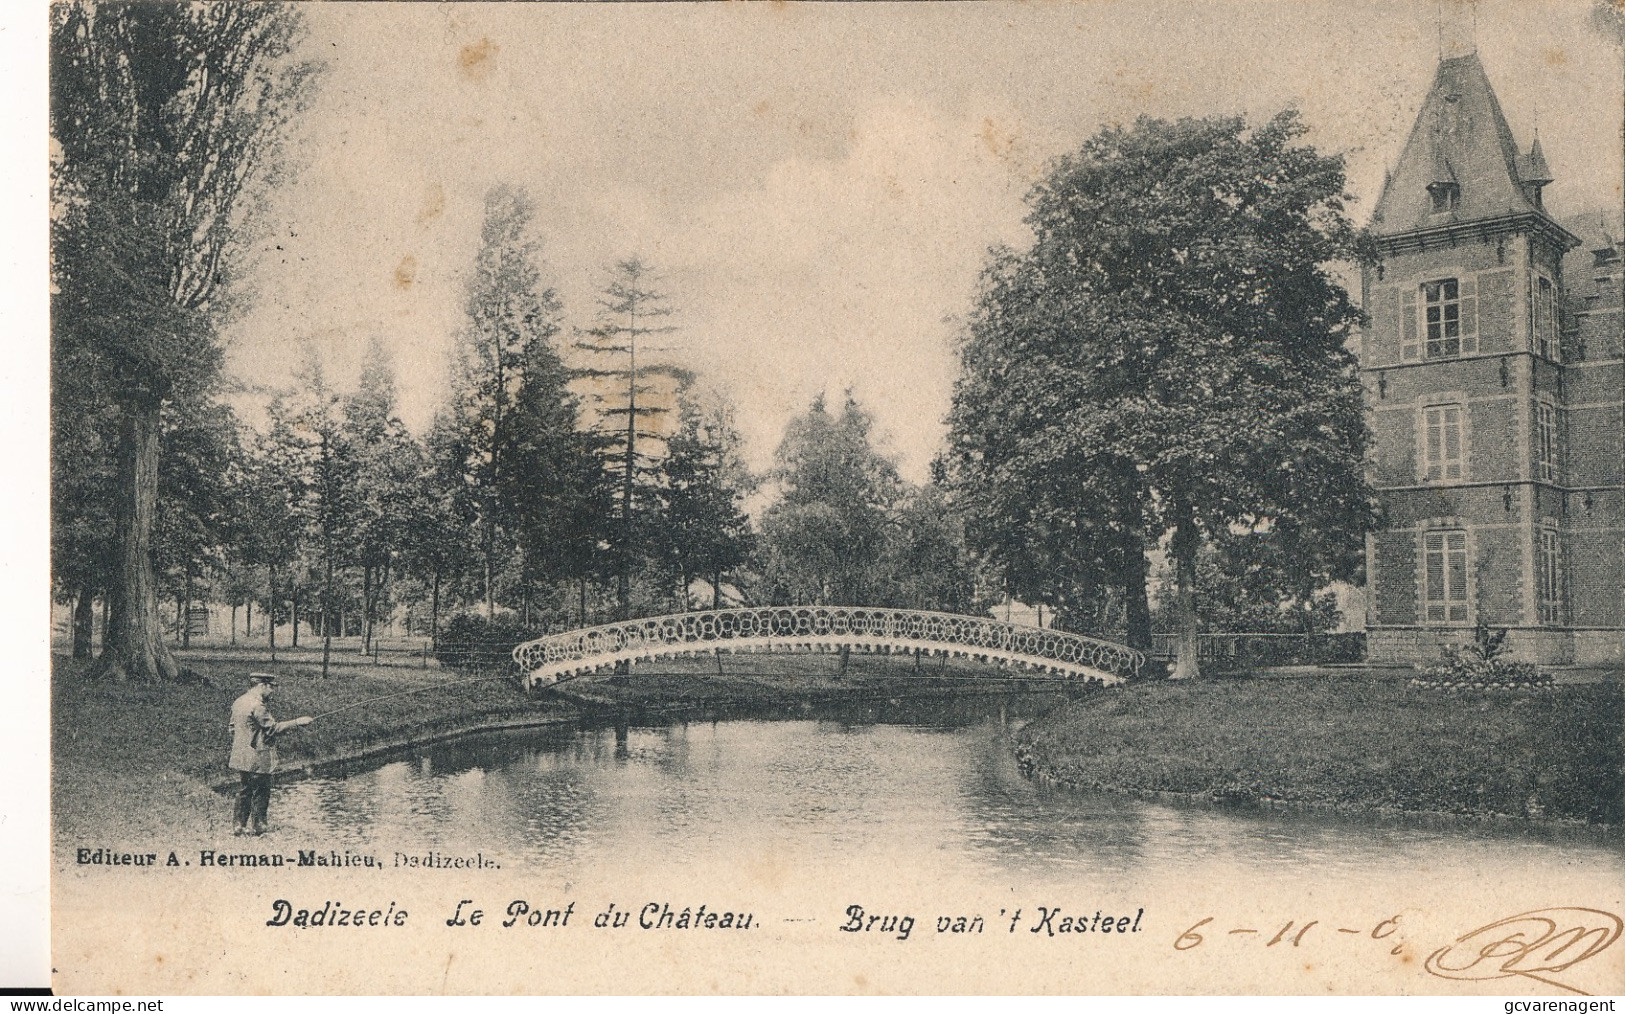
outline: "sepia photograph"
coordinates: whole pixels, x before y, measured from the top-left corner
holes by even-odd
[[[56,2],[48,6],[47,168],[48,318],[16,340],[50,348],[36,411],[49,414],[49,585],[25,593],[50,610],[48,662],[18,677],[49,688],[50,986],[72,994],[728,994],[1441,995],[1568,998],[1625,993],[1625,9],[1618,0],[1103,0],[829,3]]]

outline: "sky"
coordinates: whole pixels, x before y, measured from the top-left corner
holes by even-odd
[[[1049,163],[1103,127],[1141,116],[1244,115],[1254,122],[1295,105],[1311,129],[1309,142],[1347,156],[1354,217],[1363,224],[1430,82],[1442,44],[1475,43],[1518,140],[1526,148],[1536,127],[1557,180],[1546,193],[1554,213],[1621,203],[1621,52],[1590,24],[1590,1],[1397,2],[1084,0],[1073,3],[551,5],[547,4],[307,4],[304,55],[326,65],[311,103],[292,120],[283,182],[265,198],[270,231],[241,262],[247,306],[227,327],[230,369],[245,385],[281,386],[312,348],[339,384],[352,383],[370,338],[380,337],[396,363],[404,420],[421,434],[443,395],[447,354],[461,325],[485,192],[499,183],[524,187],[535,201],[546,281],[560,292],[571,325],[589,326],[610,265],[635,253],[654,267],[677,313],[668,355],[732,398],[750,464],[767,467],[786,423],[819,393],[853,390],[907,477],[921,480],[940,445],[957,365],[954,347],[990,246],[1027,243],[1023,197]]]

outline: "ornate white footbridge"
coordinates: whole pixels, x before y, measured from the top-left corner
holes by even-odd
[[[1143,653],[1121,644],[1057,630],[1000,622],[987,618],[916,610],[839,606],[774,606],[709,610],[636,619],[556,633],[518,645],[512,652],[528,686],[546,685],[629,663],[723,652],[822,652],[846,650],[863,653],[944,655],[1026,670],[1041,677],[1115,684],[1135,676],[1145,661]]]

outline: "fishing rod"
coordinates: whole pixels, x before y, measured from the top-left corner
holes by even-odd
[[[425,692],[444,689],[448,687],[481,682],[512,681],[512,676],[499,676],[495,677],[480,677],[456,680],[368,698],[313,716],[310,721],[322,719],[369,704],[388,699],[412,695]]]

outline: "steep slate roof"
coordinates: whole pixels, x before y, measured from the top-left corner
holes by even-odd
[[[1378,235],[1392,235],[1456,223],[1536,212],[1521,186],[1523,180],[1549,182],[1550,173],[1537,146],[1526,156],[1521,156],[1477,54],[1441,59],[1434,80],[1397,165],[1387,181],[1372,216],[1371,230]],[[1434,213],[1428,185],[1437,182],[1455,182],[1459,187],[1459,206],[1452,212]]]

